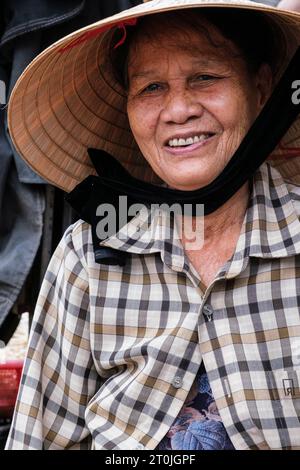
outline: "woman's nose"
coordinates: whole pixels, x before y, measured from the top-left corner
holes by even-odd
[[[203,113],[203,107],[196,98],[193,93],[187,90],[183,90],[180,92],[178,91],[170,92],[166,98],[163,109],[161,113],[161,118],[164,122],[169,123],[183,124],[189,120],[201,117]]]

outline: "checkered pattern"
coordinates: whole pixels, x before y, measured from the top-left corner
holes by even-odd
[[[132,236],[147,218],[144,212],[129,223],[127,237],[112,236],[102,244],[132,253],[125,267],[98,265],[94,261],[90,227],[81,220],[68,229],[52,258],[43,283],[35,312],[27,358],[7,449],[140,449],[154,449],[166,434],[181,409],[203,359],[218,410],[235,449],[300,449],[300,323],[299,319],[300,289],[300,188],[286,184],[277,171],[265,163],[255,175],[252,195],[234,255],[223,267],[205,293],[197,272],[189,261],[176,237],[167,238],[164,229],[150,237],[142,229],[134,241]],[[206,317],[204,306],[210,306],[213,313],[211,321]],[[163,229],[165,223],[162,216],[160,223]]]

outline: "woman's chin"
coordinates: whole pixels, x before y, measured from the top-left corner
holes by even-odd
[[[206,186],[214,180],[223,169],[216,163],[212,166],[212,159],[209,161],[185,161],[183,159],[178,161],[165,161],[165,165],[158,165],[156,169],[154,169],[170,188],[178,189],[186,191],[192,191]]]
[[[193,182],[187,181],[185,182],[181,180],[178,182],[173,182],[175,181],[170,182],[166,182],[168,186],[168,188],[173,189],[184,191],[192,191],[200,189],[204,187],[210,183],[198,182]]]
[[[186,175],[179,171],[173,176],[170,172],[165,175],[161,175],[161,177],[166,183],[170,189],[175,189],[185,191],[193,191],[202,188],[206,186],[215,179],[217,175],[212,175],[211,177],[199,178],[195,178],[195,173],[192,175]]]

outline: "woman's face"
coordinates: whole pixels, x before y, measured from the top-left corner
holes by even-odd
[[[235,152],[269,95],[271,83],[271,72],[265,64],[256,75],[250,73],[236,46],[230,41],[223,38],[215,28],[203,21],[212,39],[222,43],[222,47],[214,47],[205,35],[196,31],[191,31],[188,35],[165,25],[158,33],[153,28],[151,42],[148,36],[140,36],[129,51],[128,71],[129,85],[127,111],[132,132],[142,153],[157,175],[171,187],[183,190],[193,190],[207,185],[219,175]]]

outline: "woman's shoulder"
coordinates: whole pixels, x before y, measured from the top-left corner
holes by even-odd
[[[79,245],[83,243],[91,242],[91,227],[88,223],[81,219],[78,220],[68,227],[64,234],[64,237],[68,238],[68,237],[72,239],[74,244]]]
[[[84,267],[88,267],[92,258],[93,252],[93,246],[92,241],[91,228],[89,224],[84,221],[80,219],[68,227],[64,233],[61,239],[56,251],[61,252],[62,257],[66,257],[67,255],[76,256],[81,263]]]
[[[300,218],[300,182],[298,183],[292,183],[289,181],[285,181],[288,191],[290,198],[293,203],[295,209],[299,218]]]

